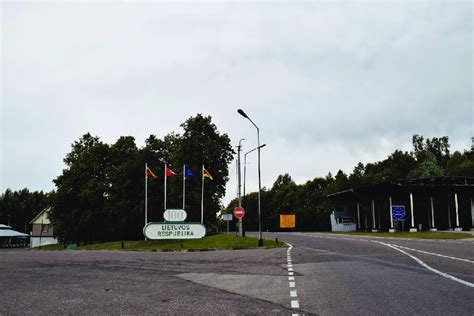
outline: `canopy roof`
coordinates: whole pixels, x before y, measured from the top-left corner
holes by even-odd
[[[354,188],[334,193],[327,196],[328,197],[341,197],[344,195],[361,195],[369,193],[384,193],[407,189],[432,189],[441,188],[466,189],[468,188],[474,190],[474,177],[430,177],[432,178],[408,179],[393,180],[380,183],[363,186],[358,188]]]
[[[11,227],[3,224],[0,224],[0,237],[30,237],[28,236],[30,235],[26,234],[12,230]]]

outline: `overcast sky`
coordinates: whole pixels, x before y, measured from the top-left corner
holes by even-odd
[[[453,151],[470,148],[473,131],[473,6],[471,2],[418,2],[402,1],[274,3],[123,3],[113,2],[29,3],[12,1],[1,3],[1,192],[7,189],[50,190],[54,188],[52,181],[64,168],[63,160],[72,143],[88,131],[111,144],[121,135],[133,135],[140,147],[151,133],[161,137],[172,131],[181,132],[180,123],[197,113],[211,115],[220,132],[229,134],[234,146],[243,137],[244,152],[256,147],[256,129],[236,112],[238,108],[243,108],[261,129],[261,143],[268,144],[262,151],[262,185],[270,188],[279,174],[289,173],[297,183],[342,170],[349,173],[357,162],[367,163],[384,159],[396,149],[410,150],[413,133],[429,137],[449,136]],[[257,188],[256,154],[250,154],[247,170],[247,192]],[[235,163],[231,167],[225,204],[236,195]]]

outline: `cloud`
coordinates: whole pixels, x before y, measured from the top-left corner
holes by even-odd
[[[62,160],[72,142],[88,131],[111,143],[121,135],[134,135],[141,146],[149,134],[163,136],[172,131],[179,131],[179,124],[197,112],[211,115],[220,131],[228,133],[235,146],[240,138],[244,138],[244,152],[256,146],[256,131],[251,124],[236,113],[237,108],[243,108],[261,128],[261,142],[269,145],[262,151],[263,185],[270,187],[280,173],[288,172],[299,182],[342,169],[349,173],[358,161],[367,162],[383,159],[397,148],[410,149],[411,136],[416,133],[429,137],[449,135],[454,149],[468,149],[473,132],[472,45],[472,8],[470,3],[353,2],[349,3],[312,2],[295,4],[275,3],[180,3],[2,3],[2,163],[1,188],[53,189],[51,181],[63,168]],[[235,178],[228,185],[227,202],[234,194]],[[249,177],[248,190],[256,190],[255,179]],[[33,175],[27,166],[40,166]]]

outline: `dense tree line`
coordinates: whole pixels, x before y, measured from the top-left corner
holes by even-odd
[[[450,147],[448,137],[425,139],[419,135],[414,135],[412,139],[413,148],[411,152],[396,150],[384,160],[364,165],[360,161],[349,175],[340,170],[334,176],[330,173],[324,177],[317,177],[298,186],[288,174],[280,175],[270,189],[264,188],[261,194],[261,206],[262,230],[279,231],[279,214],[296,214],[296,226],[298,230],[330,230],[329,214],[333,208],[333,202],[325,197],[329,194],[366,185],[379,183],[392,180],[414,178],[422,178],[444,176],[463,176],[474,177],[474,152],[469,151],[449,153]],[[250,230],[258,230],[257,201],[257,193],[251,193],[242,198],[242,206],[247,210],[244,226]],[[231,212],[237,204],[237,200],[232,200],[223,212]]]
[[[51,217],[57,237],[63,242],[86,242],[125,239],[141,239],[144,222],[144,200],[145,162],[157,177],[148,177],[148,221],[163,221],[164,181],[164,162],[180,176],[169,177],[167,183],[167,208],[182,208],[182,168],[185,163],[197,176],[186,180],[186,209],[189,221],[199,222],[201,211],[201,170],[203,163],[213,177],[212,181],[206,180],[204,199],[204,222],[209,227],[217,223],[216,214],[221,207],[219,202],[225,193],[225,184],[228,179],[228,165],[234,155],[228,135],[219,133],[210,116],[206,117],[199,114],[185,121],[181,126],[184,130],[183,134],[169,133],[162,140],[151,134],[146,140],[144,147],[138,148],[133,137],[129,136],[120,137],[115,143],[110,145],[103,142],[97,137],[87,134],[73,144],[71,151],[64,160],[66,167],[61,175],[54,180],[57,188]]]
[[[220,201],[225,193],[225,185],[228,180],[228,166],[234,154],[228,134],[220,134],[209,116],[199,114],[186,120],[181,126],[183,130],[182,134],[171,133],[160,139],[154,135],[150,135],[142,148],[138,148],[132,136],[121,136],[114,144],[106,144],[97,137],[87,133],[72,144],[71,152],[64,159],[66,167],[54,181],[56,189],[53,195],[40,192],[29,193],[27,189],[16,192],[8,190],[0,197],[0,222],[7,223],[10,219],[10,224],[17,229],[28,232],[27,223],[47,205],[53,207],[50,216],[56,235],[61,242],[85,242],[143,238],[142,231],[144,224],[145,162],[157,177],[148,177],[148,221],[163,221],[164,180],[164,163],[180,175],[168,178],[167,185],[167,208],[182,208],[182,169],[184,163],[192,170],[196,177],[186,179],[186,209],[189,221],[200,222],[201,210],[201,169],[203,164],[211,174],[214,180],[206,180],[204,199],[204,222],[208,228],[217,225],[216,213],[221,209]]]
[[[51,203],[53,192],[45,193],[42,191],[37,191],[31,192],[26,188],[18,191],[14,191],[7,189],[0,197],[0,223],[10,225],[15,230],[29,234],[31,230],[31,226],[29,223],[37,214]]]

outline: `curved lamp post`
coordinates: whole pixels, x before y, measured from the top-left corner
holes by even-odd
[[[258,246],[263,246],[262,232],[261,229],[261,179],[260,158],[260,148],[259,133],[259,129],[257,125],[252,121],[242,109],[238,109],[238,111],[237,112],[245,118],[249,120],[255,127],[257,131],[257,135],[258,147],[257,146],[258,153],[258,179],[259,183],[258,200],[258,215],[259,229],[259,233]]]
[[[243,188],[243,195],[245,198],[246,194],[246,188],[245,190],[246,184],[246,156],[250,153],[258,149],[258,148],[262,148],[266,146],[266,144],[262,144],[261,146],[253,148],[253,149],[249,151],[244,154],[244,171]]]

